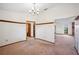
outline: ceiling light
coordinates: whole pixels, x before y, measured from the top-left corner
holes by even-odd
[[[33,15],[39,15],[40,10],[36,4],[37,3],[33,3],[33,7],[32,7],[30,11],[29,9],[29,13]]]

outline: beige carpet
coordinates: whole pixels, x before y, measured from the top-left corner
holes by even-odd
[[[40,40],[39,39],[29,38],[25,41],[13,44],[3,47],[0,48],[0,54],[3,55],[76,55],[77,54],[74,48],[74,44],[73,37],[65,35],[58,35],[56,36],[56,40],[55,44],[54,44]]]

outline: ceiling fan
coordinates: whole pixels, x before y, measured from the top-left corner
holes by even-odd
[[[33,6],[31,10],[29,10],[29,13],[35,15],[39,15],[40,11],[40,10],[36,4],[37,3],[33,3]]]
[[[44,8],[44,9],[40,11],[39,6],[35,3],[33,3],[33,7],[32,7],[30,11],[29,9],[29,14],[35,15],[39,15],[41,11],[42,12],[49,10],[47,9],[49,8]]]

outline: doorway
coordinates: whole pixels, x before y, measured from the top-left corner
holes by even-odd
[[[68,34],[68,27],[64,27],[64,34]]]
[[[35,21],[27,21],[26,24],[26,33],[27,31],[26,35],[29,37],[35,37]]]
[[[26,25],[27,36],[30,37],[31,37],[31,25],[32,24],[28,23]]]

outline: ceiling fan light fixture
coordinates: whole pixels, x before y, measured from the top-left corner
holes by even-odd
[[[39,12],[36,13],[39,14]]]
[[[40,10],[40,9],[36,7],[36,3],[33,3],[34,6],[30,9],[32,10],[29,10],[29,13],[36,15],[38,15]]]

